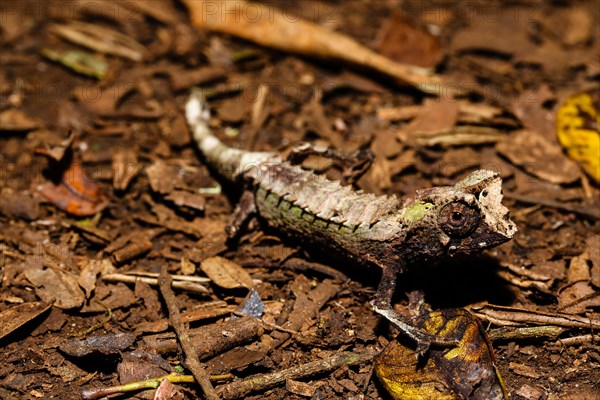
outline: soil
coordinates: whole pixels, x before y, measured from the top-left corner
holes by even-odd
[[[519,230],[512,241],[477,256],[413,268],[400,278],[395,299],[399,311],[416,310],[414,299],[425,299],[421,309],[467,308],[482,319],[484,329],[543,326],[548,329],[513,337],[499,331],[492,338],[497,367],[512,399],[600,399],[600,350],[597,333],[600,325],[600,188],[590,169],[558,142],[556,112],[573,95],[599,96],[600,57],[599,10],[597,1],[465,2],[346,1],[266,2],[283,10],[291,24],[302,18],[345,35],[390,58],[432,69],[450,85],[467,89],[458,97],[429,95],[362,65],[272,49],[230,35],[191,26],[186,5],[177,1],[87,2],[5,1],[0,8],[0,320],[0,399],[79,399],[82,392],[165,375],[187,362],[167,322],[167,308],[154,279],[165,265],[171,275],[201,278],[175,291],[178,306],[198,339],[194,344],[208,374],[225,376],[213,382],[217,390],[236,380],[329,359],[341,352],[379,352],[400,333],[371,311],[370,304],[380,274],[268,229],[259,221],[248,226],[236,241],[228,241],[225,233],[241,191],[218,179],[194,147],[182,110],[192,87],[204,88],[212,114],[209,126],[227,143],[239,148],[285,152],[301,141],[331,146],[347,154],[369,147],[376,161],[354,185],[368,192],[406,196],[421,188],[452,184],[469,172],[481,168],[497,170],[504,180],[505,202]],[[374,372],[372,357],[356,365],[345,365],[307,377],[291,377],[279,385],[240,396],[249,399],[391,399]],[[114,398],[201,399],[198,385],[183,382],[173,387],[127,393]],[[134,45],[122,39],[102,49],[67,39],[60,26],[78,33],[76,20],[97,34],[90,41],[100,44],[115,31],[139,43]],[[86,66],[103,78],[86,75],[56,61],[56,55],[76,51],[87,53]],[[347,179],[339,162],[311,157],[302,165],[341,180]],[[255,288],[264,310],[259,319],[238,316],[247,313],[249,287]],[[598,119],[582,113],[583,129],[598,134]],[[122,281],[131,272],[151,274],[148,281]]]

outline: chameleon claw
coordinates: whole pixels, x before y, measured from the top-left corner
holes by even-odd
[[[392,309],[387,307],[382,307],[376,303],[378,301],[372,301],[371,303],[373,310],[385,318],[405,335],[415,342],[417,346],[416,352],[418,357],[424,355],[432,345],[442,347],[453,347],[458,344],[458,340],[454,339],[447,339],[426,332],[410,323],[407,319],[396,312]]]
[[[431,343],[427,342],[418,342],[415,350],[415,354],[417,358],[420,358],[424,356],[428,351],[431,346]]]

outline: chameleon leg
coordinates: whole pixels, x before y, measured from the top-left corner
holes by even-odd
[[[434,335],[428,333],[414,326],[409,319],[395,311],[392,306],[391,301],[395,289],[397,276],[400,272],[400,268],[394,267],[386,266],[382,268],[382,276],[376,292],[375,299],[371,303],[373,310],[384,317],[401,331],[405,335],[413,340],[417,345],[416,355],[421,355],[425,353],[431,345],[450,347],[458,343],[454,340],[442,339]]]
[[[234,211],[231,223],[227,226],[226,231],[229,239],[236,238],[244,226],[256,213],[256,206],[253,192],[246,190],[243,193]]]
[[[300,164],[310,156],[319,156],[331,159],[340,164],[343,168],[343,173],[349,184],[356,182],[370,167],[374,159],[373,153],[367,149],[360,149],[351,154],[345,154],[331,147],[319,146],[308,143],[302,143],[293,147],[287,159],[291,164]]]

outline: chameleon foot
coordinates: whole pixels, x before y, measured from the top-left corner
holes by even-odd
[[[250,191],[244,191],[234,211],[232,220],[226,229],[226,232],[229,240],[236,239],[243,227],[248,224],[249,220],[256,215],[256,206],[253,193]]]
[[[289,162],[295,165],[300,164],[310,156],[318,156],[330,159],[338,163],[343,169],[343,174],[346,179],[347,183],[352,184],[357,181],[370,167],[374,160],[374,155],[369,149],[360,149],[350,154],[346,154],[336,149],[330,147],[314,145],[309,143],[300,143],[292,148],[290,153],[287,158]]]
[[[426,353],[430,346],[449,347],[453,347],[458,344],[458,340],[441,338],[426,332],[412,325],[409,320],[390,308],[377,306],[377,301],[371,302],[373,310],[384,317],[404,334],[417,344],[416,352],[419,357]]]

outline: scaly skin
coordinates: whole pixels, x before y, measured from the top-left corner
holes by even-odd
[[[288,235],[326,245],[337,252],[342,252],[359,263],[377,266],[382,270],[382,276],[373,305],[375,311],[381,314],[418,343],[422,352],[431,344],[449,344],[416,329],[392,309],[391,301],[397,276],[406,266],[444,259],[452,256],[477,253],[510,240],[516,232],[516,227],[509,217],[508,209],[502,205],[501,180],[497,173],[486,170],[475,171],[453,186],[418,190],[414,197],[402,200],[394,196],[379,196],[354,190],[284,160],[275,153],[242,151],[225,146],[207,128],[208,115],[201,97],[193,94],[186,106],[186,115],[200,150],[208,163],[228,180],[242,181],[252,193],[251,204],[238,208],[238,214],[246,210],[254,211],[271,226]],[[238,225],[244,218],[237,216]]]

